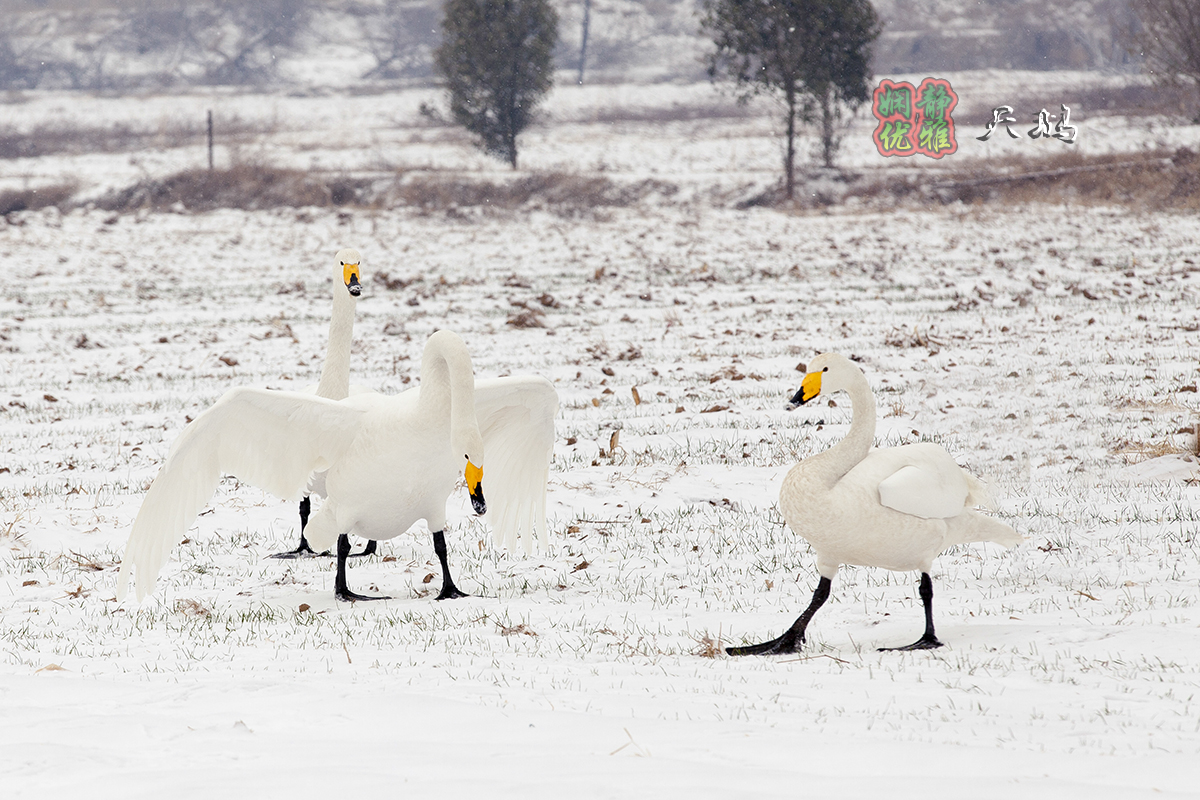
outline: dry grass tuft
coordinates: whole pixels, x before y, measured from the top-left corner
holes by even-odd
[[[526,309],[511,315],[505,323],[509,326],[517,328],[546,328],[542,314],[533,309]]]
[[[1174,455],[1189,452],[1189,448],[1178,445],[1170,439],[1147,442],[1125,440],[1119,443],[1113,450],[1114,454],[1122,456],[1127,463],[1133,463],[1169,455]]]
[[[710,634],[706,633],[704,635],[696,639],[697,647],[692,652],[693,655],[704,658],[714,658],[725,653],[720,634],[715,640]]]
[[[511,626],[508,626],[501,623],[497,622],[498,631],[503,636],[507,637],[515,635],[537,636],[538,634],[523,623]]]
[[[177,613],[196,618],[206,618],[211,617],[212,613],[207,607],[195,600],[189,599],[182,599],[177,601],[174,608]]]
[[[884,340],[885,345],[901,348],[927,348],[931,355],[936,355],[944,344],[943,340],[937,339],[931,327],[923,329],[915,325],[911,330],[894,327]]]

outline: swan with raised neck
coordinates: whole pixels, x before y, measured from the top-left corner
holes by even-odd
[[[343,399],[349,395],[350,356],[357,301],[362,291],[361,255],[355,248],[343,248],[336,253],[333,269],[333,307],[325,359],[317,389],[318,396],[336,400]]]
[[[928,442],[874,450],[876,404],[862,369],[839,354],[825,353],[815,357],[789,407],[794,408],[822,395],[844,390],[852,400],[852,421],[847,435],[834,446],[791,467],[780,490],[780,508],[788,526],[812,546],[820,579],[811,603],[781,637],[759,644],[726,649],[732,655],[795,653],[803,643],[808,622],[829,595],[833,579],[842,564],[881,567],[895,571],[921,571],[919,593],[924,607],[926,627],[922,638],[902,649],[928,649],[942,646],[934,632],[932,613],[933,582],[929,574],[934,557],[954,544],[989,541],[1011,547],[1023,540],[1010,526],[976,512],[971,508],[986,501],[986,491],[980,482],[960,467],[942,447]]]

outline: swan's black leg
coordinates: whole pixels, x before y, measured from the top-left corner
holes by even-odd
[[[934,649],[944,645],[936,637],[934,630],[932,606],[933,590],[931,577],[926,573],[922,572],[920,582],[919,593],[924,606],[925,620],[925,631],[921,638],[907,646],[895,648],[880,648],[881,651],[899,650],[904,651]]]
[[[816,612],[828,598],[831,590],[831,579],[822,576],[814,593],[811,603],[786,632],[776,639],[755,645],[726,648],[726,652],[732,656],[748,655],[781,654],[798,652],[805,639],[805,632],[807,625]]]
[[[291,559],[331,555],[328,551],[318,554],[313,551],[303,532],[309,518],[311,509],[310,498],[306,496],[299,502],[299,512],[301,523],[301,536],[299,546],[293,550],[272,554],[269,558],[286,559]]]
[[[351,554],[349,557],[364,557],[374,555],[377,551],[377,540],[367,540],[367,543],[364,549],[360,552]]]
[[[374,597],[361,595],[348,590],[346,575],[346,565],[350,550],[350,542],[347,534],[340,534],[337,541],[337,570],[335,580],[335,597],[339,600],[348,602],[388,599],[390,597]]]
[[[458,589],[453,582],[448,565],[447,554],[444,531],[437,531],[432,534],[435,553],[439,559],[443,576],[441,592],[436,599],[441,600],[465,597],[469,596]]]

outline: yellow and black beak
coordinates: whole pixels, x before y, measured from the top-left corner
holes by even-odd
[[[802,381],[800,390],[792,397],[787,406],[789,411],[804,404],[818,396],[821,390],[822,372],[812,372],[805,375]]]
[[[472,504],[474,510],[477,515],[482,515],[486,513],[486,504],[482,489],[482,469],[476,466],[468,460],[464,475]]]
[[[354,297],[359,297],[361,293],[362,289],[359,278],[359,264],[343,264],[344,282],[350,294]]]

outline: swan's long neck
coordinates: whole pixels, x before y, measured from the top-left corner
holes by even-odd
[[[473,370],[469,355],[460,338],[452,333],[440,331],[431,336],[422,357],[421,374],[421,390],[419,399],[420,413],[442,417],[448,409],[452,441],[458,442],[461,436],[472,431],[478,437],[478,423],[475,411]]]
[[[844,390],[850,395],[852,406],[852,420],[849,432],[843,439],[830,449],[813,457],[818,460],[833,480],[839,479],[865,458],[873,445],[876,422],[876,409],[875,400],[865,377],[860,372]]]
[[[340,400],[348,397],[351,348],[356,301],[340,284],[340,279],[335,281],[333,311],[330,326],[326,356],[317,391],[318,396],[335,400]]]

